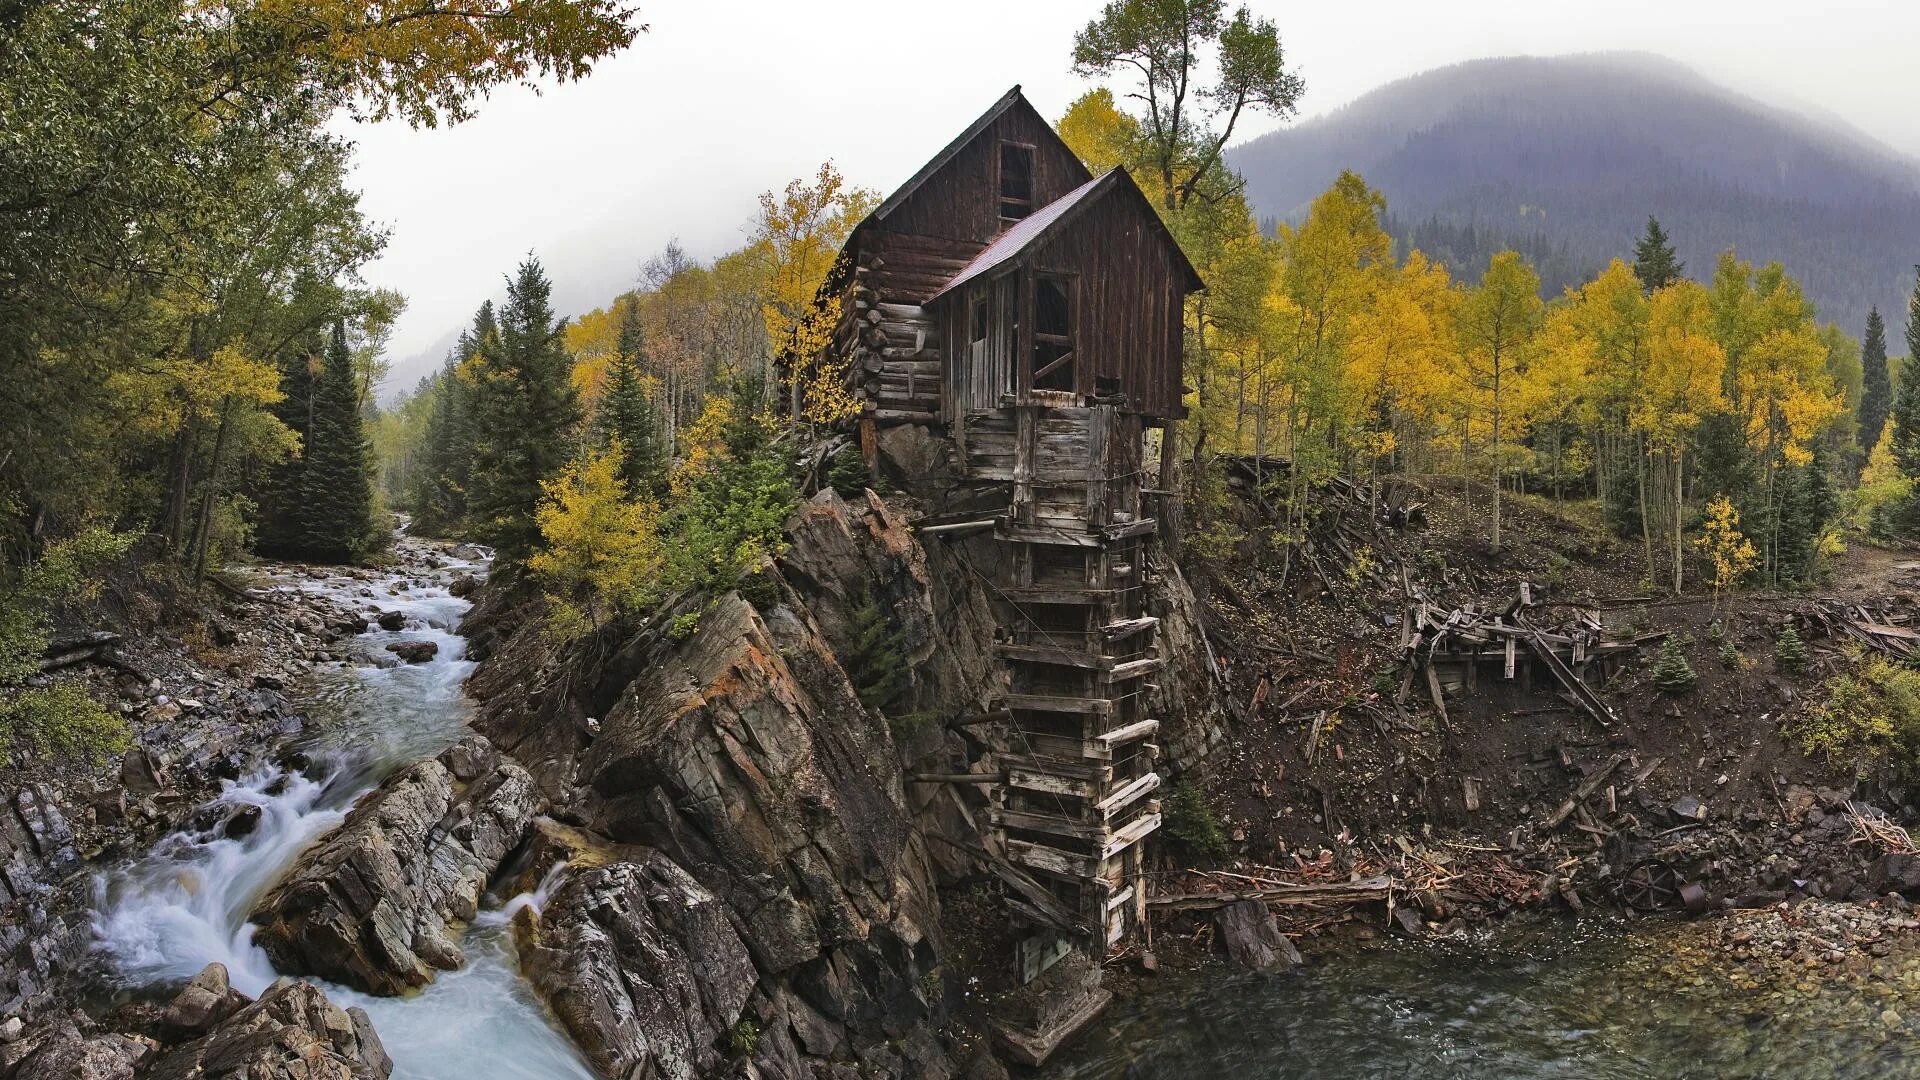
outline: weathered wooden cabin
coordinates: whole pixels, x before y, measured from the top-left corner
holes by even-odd
[[[864,446],[873,447],[875,428],[906,423],[926,424],[957,442],[981,514],[936,527],[969,537],[993,529],[992,585],[1007,693],[994,707],[990,841],[1019,877],[1008,901],[1039,930],[1022,953],[1029,978],[1074,944],[1098,957],[1145,917],[1142,842],[1159,826],[1157,719],[1144,714],[1147,682],[1163,667],[1155,646],[1159,620],[1148,614],[1146,551],[1159,527],[1142,503],[1148,432],[1182,416],[1182,311],[1201,280],[1132,178],[1120,168],[1094,178],[1015,87],[856,227],[826,288],[842,299],[842,314],[828,356],[847,365]],[[1003,1033],[1035,1062],[1104,999],[1088,995],[1063,1008],[1065,1016]]]

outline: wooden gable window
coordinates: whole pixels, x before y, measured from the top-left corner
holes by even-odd
[[[1034,146],[1003,142],[1000,146],[999,179],[999,217],[1007,221],[1020,220],[1030,215],[1034,209]]]
[[[1075,381],[1073,335],[1073,279],[1068,275],[1040,274],[1035,277],[1033,337],[1029,386],[1034,390],[1073,392],[1076,388]]]

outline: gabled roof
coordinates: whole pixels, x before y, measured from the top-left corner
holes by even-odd
[[[1153,207],[1124,168],[1115,168],[1095,179],[1091,180],[1011,226],[928,299],[929,304],[971,280],[990,273],[1015,260],[1028,250],[1041,244],[1074,217],[1078,211],[1113,193],[1122,198],[1132,197],[1141,212],[1175,255],[1177,268],[1184,271],[1190,291],[1203,289],[1204,283]]]
[[[910,198],[928,179],[943,168],[984,130],[1007,111],[1018,104],[1039,115],[1023,96],[1020,85],[1016,84],[923,166],[904,184],[896,190],[869,215],[866,221],[871,222],[883,221]],[[1042,116],[1041,124],[1051,130]]]

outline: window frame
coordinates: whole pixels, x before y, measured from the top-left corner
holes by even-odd
[[[1079,372],[1076,339],[1079,275],[1075,272],[1035,270],[1032,274],[1032,323],[1025,364],[1026,381],[1030,391],[1048,393],[1079,393]],[[1059,282],[1066,310],[1065,334],[1043,333],[1039,325],[1040,291],[1049,282]],[[1064,351],[1041,367],[1037,365],[1038,353],[1042,345],[1063,347]],[[1065,388],[1040,386],[1041,380],[1054,375],[1065,367],[1068,384]]]
[[[1037,145],[1013,140],[999,140],[996,161],[996,212],[1002,225],[1018,222],[1030,216],[1038,209],[1036,196],[1037,180],[1035,173],[1037,158]],[[1007,195],[1007,182],[1006,156],[1009,149],[1023,151],[1026,159],[1026,193],[1024,198]],[[1010,215],[1005,212],[1011,206],[1021,210],[1017,215]]]

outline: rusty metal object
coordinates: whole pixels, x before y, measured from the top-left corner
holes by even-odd
[[[1635,910],[1646,912],[1685,910],[1691,913],[1707,911],[1709,901],[1706,891],[1697,884],[1683,881],[1678,871],[1668,864],[1658,860],[1645,860],[1630,867],[1622,877],[1618,889],[1621,902]]]

